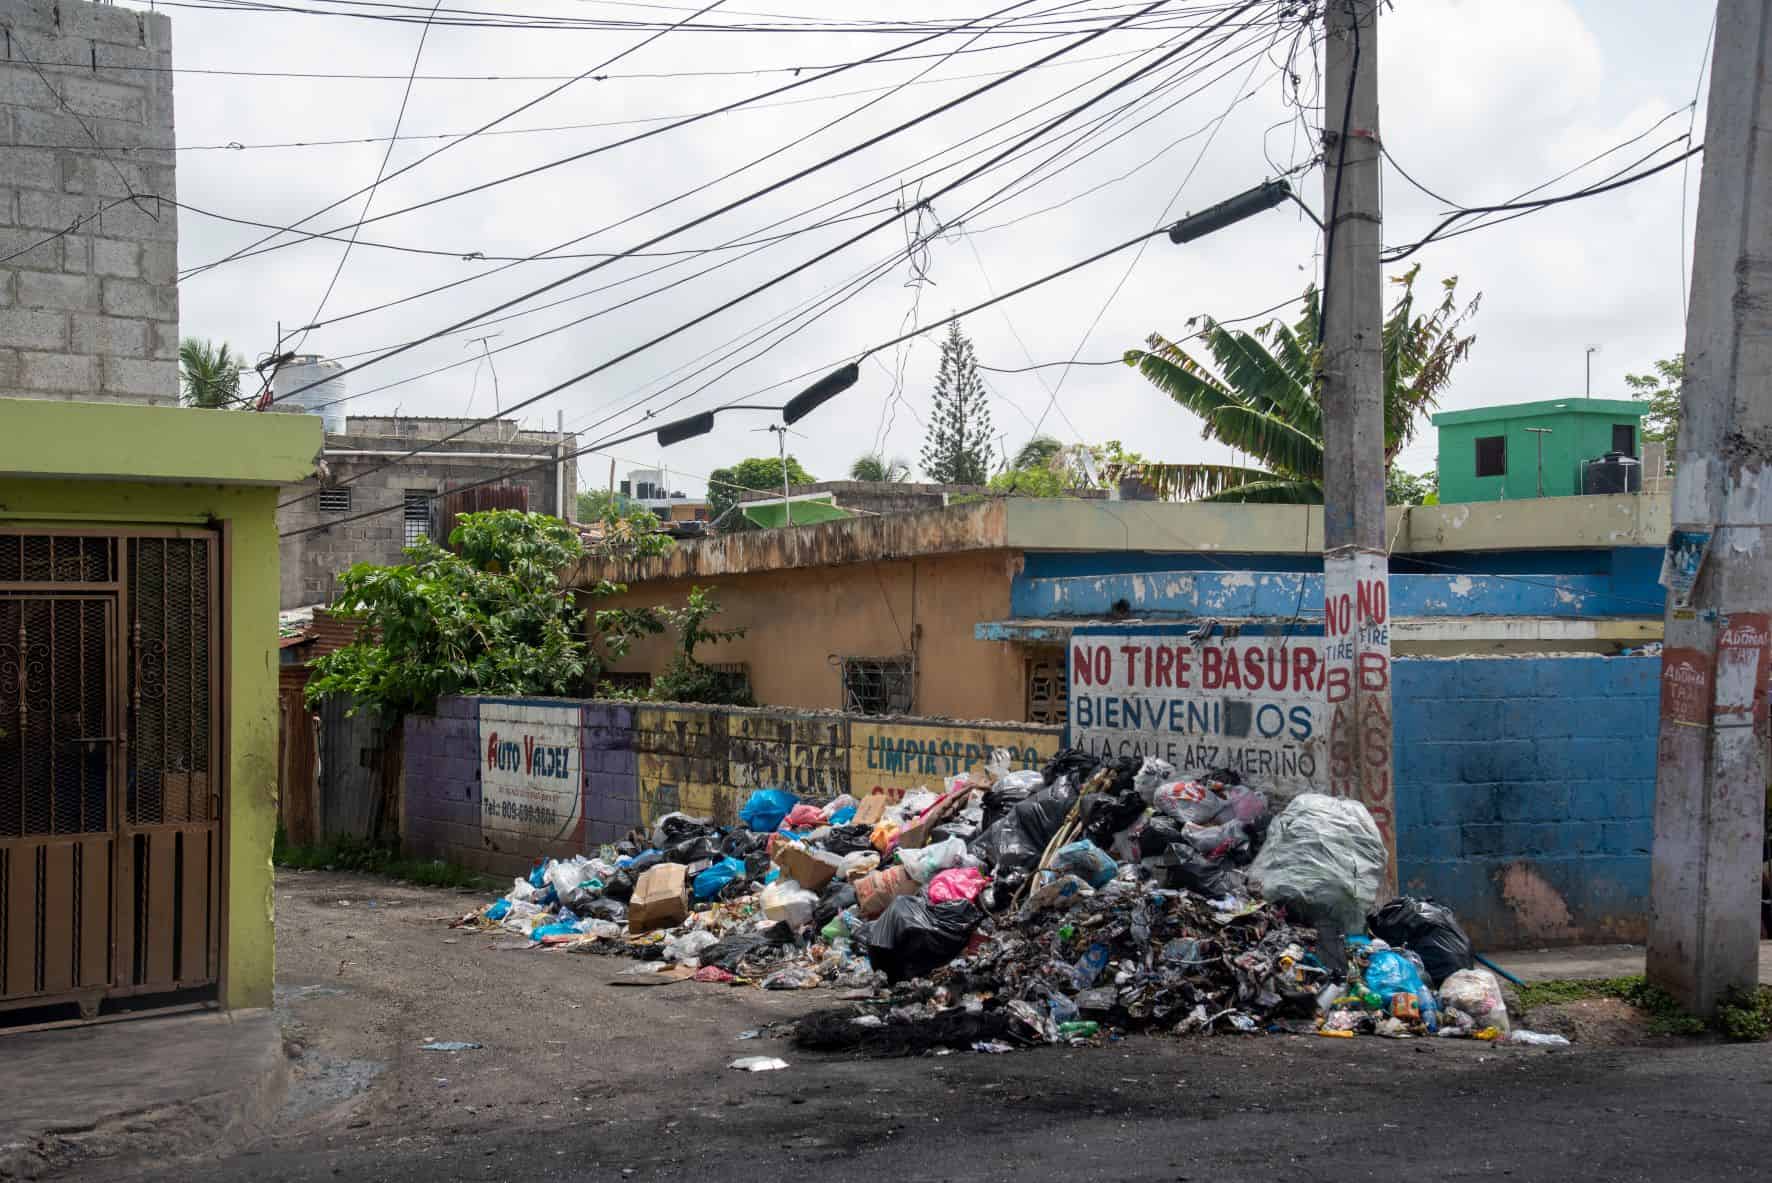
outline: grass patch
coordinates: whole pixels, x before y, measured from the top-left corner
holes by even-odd
[[[1746,1042],[1767,1040],[1772,1034],[1772,987],[1760,986],[1754,994],[1731,994],[1719,1008],[1715,1023],[1707,1024],[1705,1020],[1686,1011],[1668,992],[1647,982],[1641,974],[1610,979],[1556,980],[1531,983],[1514,989],[1524,1010],[1599,997],[1619,998],[1647,1014],[1652,1034],[1699,1036],[1713,1030],[1732,1040]]]
[[[497,881],[487,875],[445,861],[403,857],[395,845],[343,838],[320,844],[300,846],[290,844],[280,826],[275,837],[273,861],[276,866],[293,869],[346,871],[384,876],[422,886],[490,890],[497,887]]]

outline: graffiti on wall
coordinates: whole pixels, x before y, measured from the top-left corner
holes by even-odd
[[[807,798],[828,799],[848,790],[849,756],[848,720],[839,718],[735,715],[727,716],[727,783],[741,790],[781,786]]]
[[[1163,758],[1185,775],[1229,767],[1262,786],[1293,794],[1321,786],[1324,776],[1324,667],[1313,637],[1193,638],[1186,630],[1078,630],[1073,635],[1070,654],[1069,718],[1071,743],[1099,756]]]
[[[550,842],[573,841],[581,821],[581,737],[579,707],[483,702],[479,716],[479,741],[483,831],[500,831],[518,838]]]
[[[1359,552],[1325,557],[1324,692],[1328,710],[1329,793],[1359,800],[1367,807],[1391,851],[1391,876],[1395,874],[1395,795],[1391,705],[1391,652],[1388,609],[1388,560],[1385,555]]]
[[[850,722],[849,791],[860,797],[879,789],[896,801],[912,788],[924,787],[939,790],[946,780],[983,767],[996,747],[1009,750],[1013,768],[1038,767],[1057,752],[1060,737],[1052,732],[1027,729],[904,722],[865,722]]]
[[[635,707],[633,713],[633,735],[641,823],[648,825],[672,811],[711,817],[721,824],[732,824],[738,819],[736,793],[726,784],[725,749],[725,716],[712,711],[664,707]]]

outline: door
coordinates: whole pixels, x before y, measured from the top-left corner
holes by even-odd
[[[115,600],[109,595],[49,594],[0,597],[0,1005],[14,1006],[66,998],[94,998],[114,982],[112,927],[116,765]]]
[[[0,1011],[73,1002],[91,1016],[104,998],[211,988],[219,981],[222,885],[220,695],[217,540],[208,530],[92,530],[74,536],[46,530],[0,530]]]

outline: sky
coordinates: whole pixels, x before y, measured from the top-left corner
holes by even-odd
[[[442,7],[549,18],[549,27],[425,26],[423,0],[289,0],[296,13],[159,4],[173,18],[183,331],[261,358],[277,343],[367,366],[345,376],[351,414],[485,415],[566,384],[514,413],[531,427],[564,423],[586,445],[725,404],[776,404],[837,365],[863,358],[859,383],[796,425],[788,448],[816,478],[842,479],[855,457],[877,451],[918,464],[943,331],[882,344],[1284,173],[1320,214],[1324,173],[1313,166],[1321,54],[1309,31],[1267,3],[1223,26],[1223,0],[1174,0],[1133,26],[1084,38],[1137,9],[1121,0],[912,3],[890,9],[842,0],[731,0],[696,18],[689,0],[530,0]],[[1379,22],[1380,133],[1388,152],[1422,185],[1465,206],[1503,202],[1637,136],[1642,138],[1545,187],[1547,195],[1590,184],[1688,133],[1702,140],[1704,93],[1692,109],[1714,6],[1627,0],[1396,0]],[[1447,410],[1582,394],[1590,345],[1594,396],[1625,396],[1624,379],[1682,348],[1682,289],[1701,169],[1682,170],[1422,248],[1420,288],[1455,275],[1477,342],[1440,400]],[[1240,318],[1297,297],[1321,267],[1319,230],[1296,206],[1284,206],[1180,248],[1159,236],[963,319],[981,365],[1009,370],[1047,362],[1110,362],[1154,333],[1180,338],[1194,317]],[[1118,440],[1151,460],[1225,462],[1231,453],[1201,436],[1199,421],[1121,364],[984,373],[995,436],[1011,454],[1037,429],[1069,443]],[[730,410],[710,434],[661,450],[649,436],[580,459],[582,484],[663,462],[675,487],[695,496],[711,469],[775,451],[768,412]],[[1413,242],[1450,209],[1387,165],[1383,183],[1385,242]],[[335,238],[278,237],[260,254],[227,260],[269,233],[210,215],[337,233]],[[484,322],[380,360],[381,355],[548,286]],[[881,29],[883,22],[978,18],[1011,9],[964,31]],[[1399,459],[1413,472],[1434,467],[1434,431],[1427,426]],[[437,154],[375,188],[358,243],[344,247],[375,179]],[[754,26],[740,32],[660,28],[684,20]],[[674,128],[674,122],[741,101],[745,105]],[[360,20],[366,10],[416,20]]]

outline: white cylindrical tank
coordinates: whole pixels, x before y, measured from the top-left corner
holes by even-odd
[[[319,414],[323,421],[323,431],[340,435],[346,428],[346,411],[342,401],[347,395],[345,381],[337,375],[344,369],[340,363],[314,355],[298,355],[277,370],[272,385],[274,398],[273,409]]]

